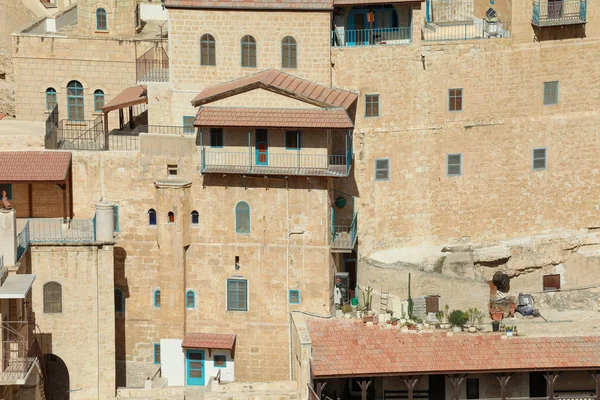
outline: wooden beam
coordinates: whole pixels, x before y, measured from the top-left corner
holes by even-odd
[[[68,217],[67,206],[67,188],[65,184],[61,185],[58,186],[62,189],[63,197],[63,218],[65,221]]]
[[[104,121],[104,134],[105,146],[105,150],[109,150],[109,141],[108,122],[108,111],[107,111],[103,113]]]
[[[414,396],[414,388],[418,382],[420,378],[420,376],[409,376],[405,377],[401,377],[407,386],[408,390],[408,400],[413,400]]]
[[[29,218],[33,218],[33,194],[32,185],[30,182],[28,185],[28,197],[29,195],[28,204],[29,209],[28,212],[28,216]]]
[[[600,371],[588,371],[595,382],[595,398],[596,400],[600,400]]]
[[[327,385],[328,382],[318,382],[316,385],[316,393],[319,399],[321,399],[323,390]]]
[[[362,394],[361,396],[361,400],[367,400],[367,391],[370,386],[372,382],[372,379],[371,379],[367,381],[364,378],[363,380],[358,382],[359,386],[361,389]]]
[[[459,400],[460,396],[461,387],[466,377],[466,375],[447,375],[453,387],[453,400]]]
[[[503,374],[505,373],[496,376],[496,378],[500,384],[501,393],[500,398],[504,400],[508,397],[506,397],[507,393],[507,385],[512,376],[511,374]]]
[[[555,371],[551,372],[547,372],[543,375],[546,380],[547,384],[547,400],[554,400],[554,385],[560,374],[560,372],[556,372]]]
[[[130,129],[132,129],[134,128],[134,124],[133,111],[132,106],[129,106],[129,125]]]
[[[73,180],[72,165],[72,161],[69,165],[68,170],[68,187],[69,195],[70,215],[70,219],[72,220],[74,216],[73,201]]]

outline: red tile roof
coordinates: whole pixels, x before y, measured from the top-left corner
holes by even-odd
[[[130,87],[125,89],[102,108],[102,112],[107,112],[118,109],[140,104],[147,104],[148,101],[147,96],[147,87],[140,85],[138,86]]]
[[[215,349],[222,349],[233,350],[236,339],[236,334],[222,334],[200,333],[188,333],[186,336],[182,344],[182,348],[192,348]]]
[[[71,160],[71,153],[67,152],[58,152],[12,151],[10,152],[0,152],[0,182],[16,183],[17,182],[61,182],[65,180]]]
[[[196,116],[194,126],[221,127],[254,127],[277,128],[351,129],[353,124],[346,111],[342,109],[299,109],[223,107],[201,107]]]
[[[270,69],[265,71],[204,89],[192,101],[192,106],[199,106],[259,88],[300,100],[301,101],[326,108],[341,108],[348,109],[354,102],[357,98],[357,94],[349,91],[331,88],[308,81],[274,69]]]
[[[449,335],[445,333],[401,333],[396,329],[381,329],[377,327],[368,327],[360,321],[326,321],[310,319],[307,324],[313,346],[312,369],[315,377],[357,376],[428,373],[473,372],[493,372],[523,370],[586,369],[600,369],[600,337],[546,337],[542,338],[508,337],[497,334],[461,334]]]
[[[359,5],[378,4],[382,4],[382,0],[334,0],[334,6],[347,5]],[[422,2],[419,0],[386,0],[385,4],[397,3],[401,3]]]
[[[257,9],[280,10],[331,10],[333,7],[332,0],[165,0],[165,8],[186,8],[209,9]]]

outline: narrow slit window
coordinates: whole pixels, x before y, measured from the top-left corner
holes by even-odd
[[[148,217],[149,225],[152,226],[156,226],[157,224],[156,212],[154,209],[150,209],[148,212]]]
[[[171,210],[168,214],[168,223],[171,224],[175,222],[175,216],[173,212]]]
[[[375,162],[375,181],[382,181],[389,180],[389,159],[376,159]]]
[[[115,288],[114,293],[115,312],[119,312],[120,313],[124,312],[125,308],[125,299],[124,294],[122,290],[118,288]]]
[[[160,344],[154,344],[153,349],[154,347],[154,364],[161,364],[161,349]]]
[[[446,170],[449,177],[456,176],[462,176],[462,154],[447,154],[447,166]]]
[[[199,223],[199,213],[195,210],[191,212],[191,224],[194,225],[198,225]]]
[[[449,111],[463,111],[463,89],[461,88],[448,89],[448,107]]]
[[[155,308],[160,308],[161,306],[161,294],[160,290],[155,290],[153,294],[153,304]]]
[[[46,91],[46,107],[48,111],[52,111],[56,106],[57,104],[57,93],[55,89],[53,88],[48,88]]]
[[[192,290],[188,290],[186,293],[186,308],[191,309],[195,308],[196,306],[196,296],[194,291]]]
[[[558,103],[558,81],[554,81],[550,82],[544,82],[544,94],[543,101],[544,105],[554,105]]]
[[[547,167],[547,149],[545,148],[535,148],[537,149],[533,149],[532,158],[532,169],[535,170],[545,170]]]
[[[367,94],[365,97],[365,116],[368,117],[379,117],[379,94]]]
[[[103,109],[105,101],[104,92],[99,89],[94,92],[94,111],[97,112],[102,112],[102,107]]]

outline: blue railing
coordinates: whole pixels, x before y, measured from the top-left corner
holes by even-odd
[[[506,38],[510,37],[510,32],[507,25],[499,21],[490,22],[482,20],[475,20],[471,22],[464,22],[452,24],[442,24],[438,25],[434,23],[427,23],[422,29],[422,41],[453,41],[462,40],[485,39]]]
[[[95,229],[93,219],[85,220],[44,219],[29,219],[29,233],[31,243],[89,243],[95,241]]]
[[[229,173],[252,174],[272,174],[343,177],[348,176],[352,159],[352,151],[350,146],[346,154],[341,155],[319,154],[308,154],[301,151],[290,151],[286,153],[276,153],[270,152],[261,154],[257,154],[254,149],[250,148],[245,152],[230,152],[207,148],[201,148],[201,173]]]
[[[356,241],[357,235],[357,213],[354,213],[352,221],[350,225],[332,225],[332,235],[331,248],[335,250],[345,250],[349,251],[353,249]]]
[[[30,243],[30,238],[29,221],[27,221],[24,227],[21,231],[17,236],[17,262],[20,261],[21,257],[24,255],[28,248]]]
[[[587,12],[587,0],[567,0],[549,1],[533,0],[532,5],[532,24],[539,27],[550,26],[556,26],[574,24],[582,24],[586,22]]]
[[[355,30],[343,30],[339,28],[332,31],[332,45],[338,47],[368,46],[373,45],[392,45],[409,44],[412,40],[412,27],[398,27],[394,28],[369,29]]]

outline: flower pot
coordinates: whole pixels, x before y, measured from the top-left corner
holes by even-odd
[[[424,329],[427,330],[430,328],[430,325],[426,323],[424,323],[423,326]]]
[[[405,321],[407,320],[403,318],[399,320],[401,322],[399,323],[403,325],[408,321]]]
[[[342,318],[343,314],[344,313],[340,310],[336,310],[335,313],[336,318]]]
[[[350,319],[352,315],[350,314],[352,313],[344,313],[343,316],[345,319]]]
[[[395,326],[399,325],[398,324],[398,321],[396,320],[394,321],[392,321],[391,324]]]
[[[374,322],[374,316],[370,315],[364,315],[363,318],[363,322],[367,323],[368,322]]]
[[[492,331],[494,332],[498,332],[500,328],[500,322],[498,321],[493,321],[492,324]]]
[[[472,333],[476,333],[477,332],[477,328],[474,326],[472,326],[468,328],[468,331]]]
[[[453,332],[461,332],[462,330],[463,329],[459,326],[453,326],[452,329]]]
[[[511,336],[513,336],[513,331],[509,330],[507,330],[506,333],[506,335],[510,337]]]
[[[418,330],[422,330],[423,328],[423,324],[418,324],[416,325]]]

